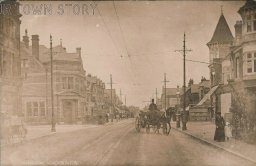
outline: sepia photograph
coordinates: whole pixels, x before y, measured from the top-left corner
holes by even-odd
[[[101,0],[97,1],[79,0],[0,0],[0,166],[7,166],[256,166],[256,0]]]

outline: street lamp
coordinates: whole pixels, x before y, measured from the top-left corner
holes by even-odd
[[[55,123],[54,108],[54,102],[53,87],[53,60],[52,45],[52,35],[50,35],[50,57],[51,73],[51,99],[52,115],[52,126],[51,130],[52,132],[56,132]]]
[[[179,103],[180,97],[180,92],[178,91],[176,92],[177,100],[177,108],[176,112],[177,110],[176,117],[176,127],[179,128],[180,128],[180,116],[179,107],[180,101]]]

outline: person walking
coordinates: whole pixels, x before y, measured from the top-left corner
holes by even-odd
[[[221,116],[221,112],[217,112],[216,118],[215,120],[216,128],[214,138],[214,140],[220,142],[224,142],[225,140],[225,134],[224,130],[225,124],[224,118]]]

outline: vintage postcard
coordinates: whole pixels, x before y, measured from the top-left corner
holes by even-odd
[[[227,0],[168,0],[164,1],[138,0],[103,1],[69,0],[0,0],[0,137],[0,166],[7,166],[252,166],[256,164],[256,0],[231,1]]]

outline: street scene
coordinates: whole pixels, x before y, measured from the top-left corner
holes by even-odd
[[[0,113],[1,117],[0,136],[0,165],[7,166],[69,165],[88,166],[94,165],[115,166],[234,166],[256,166],[256,4],[256,0],[234,1],[64,1],[36,1],[0,0]]]

